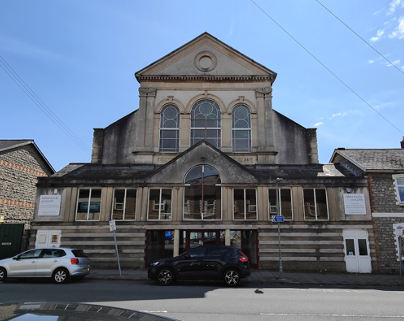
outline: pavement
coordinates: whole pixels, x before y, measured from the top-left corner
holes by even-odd
[[[325,285],[342,286],[362,286],[367,287],[372,286],[395,287],[404,287],[404,276],[400,277],[399,274],[353,273],[337,273],[325,272],[321,273],[289,272],[283,272],[281,276],[280,271],[261,270],[253,269],[249,278],[241,280],[242,284],[251,284],[272,285],[276,284],[291,285],[302,285],[321,286]],[[120,275],[118,268],[115,270],[93,269],[86,278],[91,279],[125,280],[140,281],[145,281],[149,280],[147,276],[147,270],[122,270]],[[149,282],[156,282],[151,280]]]

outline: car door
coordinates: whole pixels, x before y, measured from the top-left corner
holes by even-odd
[[[62,250],[54,249],[44,249],[40,257],[37,262],[35,274],[36,277],[49,277],[51,276],[53,271],[60,262],[60,256],[59,252]]]
[[[183,254],[180,259],[176,262],[175,269],[176,267],[178,277],[182,279],[188,279],[203,278],[203,272],[201,264],[206,251],[206,247],[196,247]]]
[[[228,254],[228,250],[222,247],[217,247],[213,246],[208,248],[208,250],[204,257],[203,261],[201,264],[201,268],[208,277],[215,278],[220,278],[223,267],[225,264],[225,258]]]
[[[30,250],[17,255],[13,261],[10,265],[10,270],[8,273],[9,277],[34,277],[35,275],[36,265],[41,254],[42,250],[40,249],[33,249],[35,250]]]

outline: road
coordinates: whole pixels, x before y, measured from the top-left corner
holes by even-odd
[[[44,302],[83,303],[109,306],[146,312],[183,321],[205,321],[209,320],[231,321],[247,321],[266,320],[281,321],[336,320],[340,321],[367,320],[404,320],[404,288],[365,288],[295,287],[288,285],[259,286],[261,285],[243,284],[237,288],[228,288],[219,283],[181,283],[174,286],[162,287],[151,281],[140,281],[86,280],[64,284],[54,284],[48,281],[11,281],[0,284],[0,302]]]

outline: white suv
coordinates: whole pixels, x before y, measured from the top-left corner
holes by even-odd
[[[80,279],[89,274],[90,270],[89,259],[82,250],[63,248],[44,248],[42,249],[35,249],[29,250],[10,258],[0,260],[0,282],[4,281],[8,278],[45,278],[50,277],[57,283],[65,283],[70,277]]]

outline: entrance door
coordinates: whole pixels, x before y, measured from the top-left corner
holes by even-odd
[[[344,241],[344,245],[346,268],[347,272],[360,273],[371,273],[371,260],[369,247],[368,240],[368,235],[367,231],[361,231],[345,230],[343,233]]]

